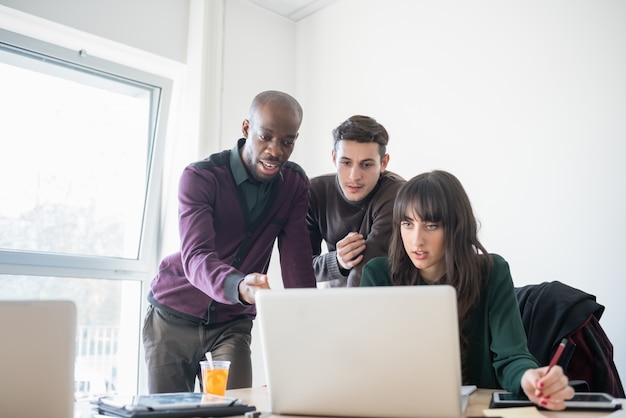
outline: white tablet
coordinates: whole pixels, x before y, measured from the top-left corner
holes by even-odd
[[[572,399],[565,401],[566,410],[574,410],[599,411],[616,410],[622,407],[620,402],[609,394],[597,392],[576,392]],[[533,403],[523,394],[515,394],[508,392],[493,392],[490,408],[517,407],[520,406],[538,406]]]

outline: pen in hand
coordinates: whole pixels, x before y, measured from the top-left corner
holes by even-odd
[[[548,374],[552,368],[556,365],[560,358],[568,342],[567,338],[563,338],[559,344],[553,356],[552,357],[544,374],[544,376]],[[536,385],[535,392],[535,396],[540,397],[540,402],[541,406],[546,406],[548,401],[544,397],[542,393],[541,388],[543,388],[543,383],[541,383],[538,388]]]
[[[553,366],[556,365],[562,354],[568,342],[567,338],[563,338],[549,363],[548,368],[546,371],[546,375],[550,371]]]

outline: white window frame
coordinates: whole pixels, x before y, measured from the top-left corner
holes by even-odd
[[[155,275],[161,254],[162,223],[160,218],[163,193],[169,187],[162,184],[172,161],[165,161],[167,138],[179,129],[178,116],[171,104],[180,104],[182,82],[186,69],[184,64],[77,30],[0,5],[0,40],[18,44],[26,42],[28,48],[41,48],[54,55],[82,65],[92,65],[114,73],[121,73],[161,88],[159,119],[154,136],[154,144],[145,208],[144,222],[141,233],[139,254],[137,260],[114,258],[78,256],[38,253],[23,251],[0,251],[0,274],[57,276],[62,277],[83,277],[111,279],[133,279],[142,281],[141,314],[145,311],[146,300],[145,296],[149,288],[149,282]],[[146,374],[142,351],[138,354],[139,370],[138,382],[140,388],[146,386]]]
[[[148,173],[143,219],[140,235],[137,259],[63,254],[51,254],[30,251],[0,250],[0,273],[32,275],[55,275],[75,277],[89,277],[114,279],[118,277],[129,278],[141,278],[148,274],[149,267],[156,258],[154,246],[148,245],[155,242],[158,220],[162,174],[163,156],[167,118],[162,116],[169,114],[172,83],[169,79],[88,55],[85,49],[75,51],[0,28],[0,45],[13,49],[48,57],[56,61],[65,63],[69,66],[75,65],[86,70],[93,69],[112,77],[136,81],[152,90],[152,100],[151,107],[153,111],[150,117],[152,144],[149,154]]]

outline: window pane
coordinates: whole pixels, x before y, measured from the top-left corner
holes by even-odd
[[[141,282],[132,280],[101,280],[91,279],[0,275],[0,299],[63,299],[75,301],[77,308],[77,328],[75,374],[75,395],[77,400],[96,397],[104,394],[135,393],[137,389],[137,372],[138,368],[137,355],[139,349],[140,321]],[[44,342],[41,350],[45,350]]]
[[[156,256],[164,144],[173,84],[170,79],[129,66],[0,29],[0,192],[4,198],[0,200],[0,299],[66,299],[74,301],[79,312],[76,346],[76,399],[116,393],[134,393],[138,390],[140,347],[141,305],[146,302],[142,284],[152,278],[158,260]],[[77,38],[89,48],[89,39]]]
[[[138,259],[152,146],[151,116],[154,88],[113,76],[16,50],[0,48],[0,114],[4,115],[0,129],[0,193],[11,198],[3,199],[0,208],[0,245],[1,249]]]

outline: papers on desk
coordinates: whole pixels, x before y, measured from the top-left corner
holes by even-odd
[[[546,417],[548,416],[543,414],[535,407],[512,407],[510,408],[487,409],[483,410],[483,414],[488,417],[516,418],[527,418]]]
[[[462,411],[465,412],[469,403],[469,398],[472,393],[477,389],[477,385],[463,385],[461,388],[461,393]]]
[[[461,395],[463,396],[467,396],[471,395],[475,390],[476,392],[477,386],[475,385],[463,385],[461,388]]]

